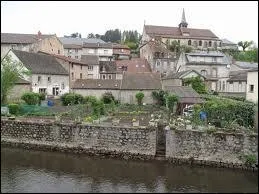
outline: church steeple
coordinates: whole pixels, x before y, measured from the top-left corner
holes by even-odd
[[[183,8],[181,23],[179,24],[179,28],[183,27],[187,28],[188,24],[186,21],[185,14],[185,12]]]

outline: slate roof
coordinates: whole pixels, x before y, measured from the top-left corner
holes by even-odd
[[[100,66],[100,73],[116,73],[117,71],[117,67],[115,62],[113,61],[101,61],[99,62]]]
[[[158,73],[135,73],[125,72],[123,77],[121,89],[126,90],[153,90],[162,89],[161,79],[160,78],[160,74]]]
[[[104,43],[106,42],[100,39],[90,38],[89,39],[87,38],[79,38],[63,37],[59,37],[60,41],[65,45],[81,45],[84,43],[82,42],[91,43]]]
[[[218,39],[218,38],[214,33],[207,29],[203,29],[185,28],[172,27],[164,26],[158,26],[150,25],[146,25],[144,26],[146,34],[157,36],[180,38],[192,38],[203,39],[207,38],[212,39]],[[183,33],[189,33],[189,36],[183,36]]]
[[[117,49],[129,49],[130,51],[130,48],[126,45],[124,45],[116,43],[112,43],[112,48]]]
[[[98,56],[94,55],[81,55],[81,62],[84,63],[91,65],[98,65],[99,64],[99,60]]]
[[[64,49],[82,49],[82,45],[70,44],[63,44]]]
[[[192,87],[186,86],[165,86],[164,89],[165,90],[178,96],[179,98],[179,102],[182,103],[188,103],[192,104],[199,103],[203,103],[204,101],[201,97]]]
[[[112,89],[116,90],[120,89],[121,84],[121,80],[105,79],[77,79],[74,83],[72,87],[74,89]]]
[[[247,71],[240,71],[233,73],[233,71],[230,75],[230,77],[227,81],[227,82],[232,81],[247,81]]]
[[[133,58],[130,60],[119,60],[115,61],[115,62],[117,66],[117,70],[119,71],[123,71],[123,68],[127,67],[127,72],[135,73],[142,72],[151,72],[151,68],[147,60],[146,59],[138,58]]]
[[[49,55],[41,53],[33,53],[22,51],[16,50],[12,50],[12,52],[16,55],[26,68],[30,69],[31,70],[33,74],[42,74],[61,75],[68,75],[68,73],[62,66],[55,58],[54,56]]]
[[[222,44],[234,45],[238,45],[237,44],[230,41],[226,39],[222,39]]]
[[[17,84],[28,84],[29,86],[30,82],[24,79],[20,78],[18,78],[18,80],[14,83]]]
[[[112,49],[112,44],[110,43],[90,43],[84,42],[83,45],[84,48],[108,48]]]
[[[180,79],[182,76],[191,72],[195,72],[196,73],[200,76],[205,78],[207,78],[198,72],[194,70],[187,70],[185,71],[175,72],[171,72],[165,77],[162,79]]]
[[[234,64],[243,69],[247,69],[258,68],[258,63],[247,62],[239,61],[235,61]]]
[[[10,33],[1,33],[1,45],[2,43],[17,44],[31,44],[37,42],[39,39],[39,37],[38,34],[26,34]],[[42,39],[48,38],[56,35],[43,35],[43,34],[39,36]]]

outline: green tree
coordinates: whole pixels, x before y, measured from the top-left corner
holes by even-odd
[[[6,103],[8,94],[20,77],[22,78],[25,76],[30,74],[30,71],[24,68],[22,64],[16,61],[12,60],[10,56],[6,56],[5,58],[1,60],[1,104],[5,104]]]
[[[184,85],[191,85],[194,90],[198,93],[201,94],[205,94],[207,93],[205,84],[203,80],[198,76],[197,77],[193,77],[184,79],[183,81]]]
[[[152,94],[153,99],[155,99],[157,101],[158,105],[163,106],[167,105],[166,104],[166,97],[168,94],[168,92],[163,90],[158,90],[160,91],[153,91]]]
[[[91,34],[88,34],[87,38],[96,38],[94,34],[93,33],[89,33]]]
[[[139,106],[140,105],[142,104],[142,101],[144,97],[144,93],[142,92],[138,92],[135,96],[137,100]]]
[[[169,115],[168,116],[170,119],[170,114],[173,112],[175,104],[179,101],[179,100],[178,96],[177,96],[173,94],[170,94],[166,96],[166,107],[167,105]]]
[[[242,47],[242,48],[244,52],[246,48],[250,47],[253,43],[253,41],[240,41],[239,43],[238,41],[238,46]]]

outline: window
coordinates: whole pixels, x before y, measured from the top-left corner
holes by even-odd
[[[108,50],[104,50],[104,54],[108,54]]]
[[[254,92],[254,85],[249,85],[249,92],[252,93]]]
[[[106,79],[106,75],[102,75],[102,79]]]
[[[219,42],[219,47],[221,47],[221,42]]]
[[[201,70],[201,74],[204,76],[208,75],[207,74],[207,71],[205,70]]]
[[[112,75],[108,75],[109,79],[112,79]]]
[[[72,62],[71,66],[72,70],[74,66]]]
[[[216,62],[216,57],[212,57],[212,61],[215,62]]]
[[[38,83],[41,82],[41,76],[38,76]]]
[[[80,67],[82,71],[82,64]]]
[[[74,73],[72,71],[71,75],[73,81],[74,79]]]
[[[202,41],[199,41],[199,46],[202,46]]]
[[[240,80],[239,82],[240,86],[242,83]]]
[[[219,90],[221,90],[221,81],[219,81]]]
[[[65,89],[65,85],[63,81],[61,84],[61,88],[62,90]]]
[[[213,46],[212,45],[212,42],[210,40],[209,42],[209,47]]]
[[[91,66],[88,66],[88,70],[91,71],[93,71],[93,66],[89,65]]]
[[[58,54],[60,54],[60,50],[58,50]]]
[[[78,49],[75,49],[75,53],[78,53]]]
[[[80,73],[80,79],[82,79],[82,73]]]
[[[70,54],[69,56],[68,54],[68,58],[71,58]]]
[[[75,56],[75,59],[78,59],[78,56]]]
[[[230,81],[229,84],[233,84],[233,81]]]
[[[46,93],[46,88],[39,88],[39,93]]]
[[[49,83],[51,82],[51,77],[50,76],[47,78]]]
[[[188,45],[191,45],[191,40],[188,40]]]

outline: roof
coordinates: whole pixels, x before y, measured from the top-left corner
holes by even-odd
[[[186,86],[165,86],[164,88],[165,90],[178,96],[179,98],[179,102],[182,103],[192,103],[190,104],[201,103],[205,101],[201,98],[201,97],[192,87]]]
[[[74,83],[72,87],[74,89],[114,89],[116,90],[120,89],[121,84],[121,80],[107,79],[77,79]]]
[[[82,49],[82,45],[70,44],[63,44],[64,49]]]
[[[230,77],[227,81],[227,82],[232,81],[247,81],[247,71],[235,71],[237,72],[232,72],[230,73]]]
[[[258,67],[254,68],[251,69],[247,71],[249,72],[258,72]]]
[[[12,50],[12,52],[16,55],[26,68],[30,69],[31,70],[33,74],[42,74],[61,75],[68,75],[68,73],[62,66],[55,58],[54,56],[49,55],[41,53],[33,53],[22,51],[16,50]]]
[[[130,48],[126,45],[124,45],[116,43],[112,43],[112,48],[115,49],[129,49],[130,51]]]
[[[160,78],[160,74],[158,73],[135,73],[125,72],[123,77],[121,89],[126,90],[153,90],[162,89],[161,79]]]
[[[222,39],[222,44],[235,45],[237,46],[237,44],[230,41],[226,39]]]
[[[103,40],[94,38],[80,38],[64,37],[59,37],[60,41],[65,45],[81,45],[84,43],[82,42],[91,43],[106,43]]]
[[[113,61],[101,61],[99,62],[100,66],[100,73],[104,72],[107,73],[116,73],[117,71],[117,67],[115,62]]]
[[[8,33],[1,33],[1,44],[5,43],[16,44],[31,44],[36,42],[42,39],[48,38],[54,36],[56,35],[45,35],[41,34],[39,38],[38,34],[26,34]]]
[[[98,56],[94,55],[81,55],[81,62],[84,63],[91,65],[98,65],[99,64],[99,60]]]
[[[243,69],[247,69],[258,68],[258,63],[247,62],[239,61],[235,61],[235,63],[234,64]]]
[[[173,72],[169,72],[169,74],[164,78],[162,79],[181,79],[183,75],[184,76],[186,74],[188,74],[192,72],[194,72],[198,74],[200,76],[204,78],[207,78],[195,70],[185,70],[187,71]]]
[[[210,52],[204,51],[199,51],[197,52],[188,53],[185,55],[196,56],[212,56],[219,57],[223,57],[226,56],[222,53],[218,51],[208,51]]]
[[[146,34],[157,36],[169,37],[188,38],[211,38],[218,39],[218,38],[214,33],[207,29],[203,29],[185,28],[172,27],[164,26],[158,26],[150,25],[146,25],[144,26]],[[183,36],[183,33],[189,33],[189,36]]]
[[[14,83],[17,84],[28,84],[29,86],[30,82],[24,79],[20,78],[18,78],[18,80]]]
[[[88,48],[108,48],[112,49],[112,44],[110,43],[90,43],[84,42],[83,45],[83,47]]]
[[[147,60],[146,59],[138,58],[133,58],[130,60],[119,60],[115,61],[116,65],[117,65],[117,69],[118,71],[122,71],[126,69],[127,67],[127,72],[135,73],[142,72],[151,72],[151,70],[150,65],[149,65]]]

